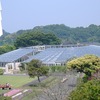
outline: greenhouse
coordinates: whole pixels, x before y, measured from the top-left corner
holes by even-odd
[[[13,73],[13,70],[17,70],[15,71],[19,70],[20,63],[28,59],[32,56],[34,55],[35,50],[30,48],[31,49],[25,48],[21,48],[16,50],[0,55],[0,68],[2,68],[6,70],[6,73]]]
[[[29,62],[34,59],[38,59],[38,60],[42,61],[42,63],[49,66],[56,65],[65,65],[66,62],[70,59],[74,57],[78,57],[88,54],[92,54],[98,56],[100,56],[100,46],[93,45],[89,45],[89,46],[76,47],[72,47],[60,48],[49,48],[41,52],[36,55],[32,56],[32,57],[25,61],[23,62]]]
[[[67,61],[75,57],[79,57],[87,54],[92,54],[100,57],[100,46],[92,45],[88,45],[90,46],[84,46],[74,47],[70,47],[62,46],[64,47],[59,46],[58,48],[58,46],[54,46],[54,48],[50,46],[49,45],[46,49],[45,46],[34,47],[33,45],[33,47],[21,48],[7,53],[0,55],[0,67],[5,69],[6,71],[4,72],[9,73],[13,73],[13,70],[19,70],[19,65],[20,67],[21,63],[27,63],[33,60],[33,59],[37,59],[41,61],[44,65],[51,66],[61,65],[61,66],[65,65]]]

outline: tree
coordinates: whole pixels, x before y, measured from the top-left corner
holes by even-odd
[[[71,71],[70,75],[69,77],[69,73],[64,74],[66,73],[56,73],[56,75],[54,74],[52,74],[52,77],[50,77],[43,82],[42,81],[40,85],[38,85],[38,89],[35,88],[33,91],[33,92],[35,95],[36,96],[31,99],[36,100],[65,100],[66,96],[67,98],[69,94],[75,87],[77,82],[77,78]],[[66,77],[67,80],[63,81]]]
[[[100,58],[94,55],[85,55],[85,56],[72,60],[67,63],[67,68],[71,69],[75,69],[79,72],[85,73],[86,76],[89,77],[93,74],[91,73],[93,73],[100,69]]]
[[[2,54],[16,49],[15,46],[11,45],[6,45],[8,44],[1,46],[0,47],[0,54]]]
[[[93,80],[89,81],[85,83],[83,83],[76,88],[78,89],[76,89],[70,94],[69,99],[70,100],[100,100],[100,80]]]
[[[27,68],[28,72],[28,73],[30,77],[34,77],[37,76],[39,83],[40,81],[40,76],[46,75],[45,76],[48,74],[49,70],[49,68],[45,66],[42,66],[42,65],[41,61],[37,60],[33,60],[29,63],[28,64]]]
[[[42,91],[42,93],[40,94],[34,90],[35,98],[35,99],[33,97],[33,100],[61,100],[65,100],[66,96],[67,96],[69,91],[70,91],[70,88],[68,87],[66,87],[66,85],[61,83],[61,82],[57,83],[56,84],[56,85],[49,87],[44,87],[46,88],[41,87]]]
[[[32,31],[30,32],[29,32],[19,35],[16,40],[14,44],[17,48],[20,47],[32,46],[37,45],[44,45],[42,44],[48,45],[52,44],[52,45],[56,44],[60,44],[61,43],[60,39],[55,36],[54,34],[50,33],[46,34],[39,31]]]

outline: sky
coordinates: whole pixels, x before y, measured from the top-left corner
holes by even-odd
[[[53,24],[65,24],[66,26],[73,27],[82,27],[80,26],[86,27],[90,25],[91,24],[100,25],[100,0],[1,0],[2,6],[2,25],[4,30],[11,33],[15,32],[19,30],[33,29],[36,26],[43,26]]]

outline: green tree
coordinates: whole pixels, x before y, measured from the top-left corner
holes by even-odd
[[[55,35],[50,33],[46,34],[42,32],[38,31],[33,31],[31,32],[26,33],[19,35],[21,36],[18,36],[14,44],[17,48],[20,47],[24,47],[37,45],[41,45],[45,44],[48,45],[52,44],[52,45],[56,44],[60,44],[61,43],[60,39],[55,36]]]
[[[15,46],[11,45],[6,45],[8,44],[1,46],[0,47],[0,54],[2,54],[16,49]]]
[[[100,80],[92,80],[90,81],[89,81],[85,83],[83,83],[80,85],[72,92],[71,93],[69,97],[69,100],[100,100]]]
[[[28,65],[27,68],[29,76],[33,78],[33,77],[37,76],[39,83],[40,81],[40,76],[42,76],[46,75],[44,76],[48,75],[49,69],[48,67],[44,66],[43,67],[41,61],[37,60],[32,60],[31,62],[26,65]]]
[[[87,77],[90,77],[92,74],[93,73],[100,69],[100,58],[94,55],[85,55],[85,56],[78,58],[72,60],[67,63],[67,68],[71,69],[75,69],[79,72],[81,72],[85,73]]]

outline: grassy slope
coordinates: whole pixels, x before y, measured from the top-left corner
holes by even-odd
[[[37,95],[35,94],[39,94],[45,89],[55,85],[58,81],[58,79],[55,79],[57,78],[50,76],[52,77],[49,77],[45,80],[41,82],[42,83],[35,85],[37,86],[32,86],[28,88],[30,88],[34,91],[33,92],[25,96],[24,97],[22,100],[33,100],[33,98]]]
[[[13,88],[17,88],[23,86],[23,85],[28,83],[34,80],[32,79],[34,78],[29,78],[29,76],[7,76],[3,75],[1,76],[0,77],[0,84],[4,84],[8,83],[12,85]]]

